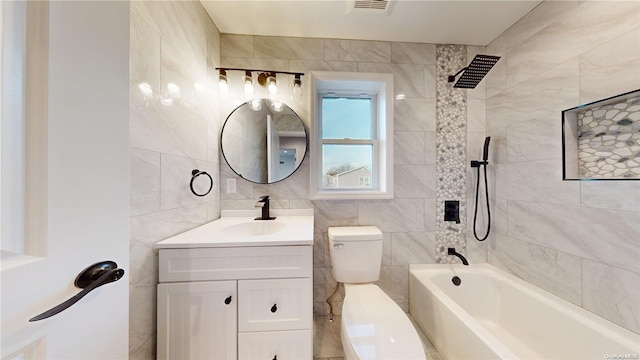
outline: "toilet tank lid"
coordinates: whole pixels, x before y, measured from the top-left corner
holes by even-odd
[[[382,232],[375,226],[345,226],[341,227],[328,227],[328,236],[330,240],[337,241],[355,241],[378,240],[382,240]]]

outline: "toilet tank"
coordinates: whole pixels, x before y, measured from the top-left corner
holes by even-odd
[[[382,233],[376,226],[346,226],[344,227],[330,227],[328,230],[330,257],[333,275],[336,281],[346,283],[365,283],[377,281],[380,275],[382,252]]]

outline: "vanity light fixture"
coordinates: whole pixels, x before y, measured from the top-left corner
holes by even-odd
[[[220,89],[223,91],[228,91],[229,82],[228,82],[227,71],[243,71],[245,75],[242,76],[242,80],[244,84],[245,95],[253,94],[253,78],[252,73],[257,73],[257,83],[262,86],[267,88],[270,94],[276,94],[278,90],[277,85],[278,85],[277,78],[278,74],[290,75],[294,76],[292,93],[296,95],[301,94],[302,83],[301,78],[305,73],[253,69],[230,68],[214,68],[220,72],[218,77]]]

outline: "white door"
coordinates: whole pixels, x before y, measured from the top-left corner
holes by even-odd
[[[2,109],[2,214],[1,311],[2,359],[42,358],[53,359],[127,359],[128,352],[128,273],[120,280],[97,288],[69,308],[49,318],[33,323],[29,319],[79,293],[73,282],[79,272],[91,264],[105,260],[115,261],[119,268],[129,271],[128,223],[129,199],[129,93],[129,2],[28,2],[2,2],[2,7],[2,89],[0,105]],[[24,14],[33,16],[25,28]]]

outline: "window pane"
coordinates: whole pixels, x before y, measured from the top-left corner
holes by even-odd
[[[371,104],[372,100],[369,98],[342,98],[322,97],[322,139],[372,139],[372,121]]]
[[[323,188],[360,188],[371,189],[373,182],[372,176],[373,170],[373,145],[328,145],[326,144],[322,146],[323,162],[322,166],[323,172],[322,184]]]

